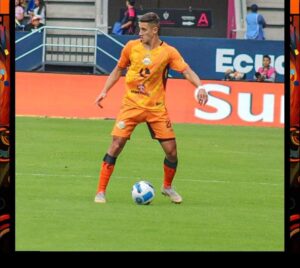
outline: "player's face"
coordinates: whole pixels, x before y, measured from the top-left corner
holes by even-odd
[[[36,20],[32,20],[32,25],[37,26],[39,25],[39,19],[34,19]]]
[[[139,35],[142,42],[142,43],[147,44],[149,44],[153,38],[157,33],[158,31],[158,27],[148,23],[144,22],[139,22]]]

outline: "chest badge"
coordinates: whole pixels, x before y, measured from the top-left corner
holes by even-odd
[[[143,64],[146,65],[150,65],[152,62],[150,58],[148,57],[150,56],[146,56],[142,61]]]

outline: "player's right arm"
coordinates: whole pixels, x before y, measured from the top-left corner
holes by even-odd
[[[101,104],[102,101],[106,96],[108,92],[120,78],[122,74],[123,68],[120,68],[117,64],[116,66],[111,73],[106,81],[104,86],[102,90],[95,100],[95,102],[100,108],[104,108],[103,107]]]
[[[130,63],[130,58],[129,56],[132,44],[132,41],[129,41],[123,49],[121,53],[121,56],[118,62],[118,63],[111,73],[106,81],[104,86],[101,92],[96,99],[95,102],[100,108],[104,108],[101,104],[102,101],[106,96],[108,92],[120,78],[122,74],[122,71],[127,68]]]

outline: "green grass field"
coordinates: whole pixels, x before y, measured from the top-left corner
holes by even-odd
[[[95,204],[94,199],[101,161],[111,141],[110,132],[114,122],[102,120],[51,119],[18,117],[16,121],[16,250],[53,251],[282,251],[284,247],[284,172],[283,129],[183,124],[174,124],[177,139],[179,159],[178,169],[174,182],[175,188],[184,197],[184,202],[180,205],[173,204],[159,192],[162,181],[163,171],[162,166],[164,155],[158,142],[151,139],[145,124],[138,126],[117,161],[116,167],[107,190],[108,204]],[[131,186],[142,177],[152,182],[156,190],[156,197],[150,206],[139,206],[134,204],[131,198]]]

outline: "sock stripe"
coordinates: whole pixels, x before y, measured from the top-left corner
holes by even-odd
[[[178,161],[174,162],[170,162],[166,157],[164,160],[164,164],[170,168],[175,169],[177,168]]]
[[[103,161],[109,164],[110,164],[114,165],[116,161],[116,157],[110,156],[109,154],[105,154],[104,159],[103,157]]]

